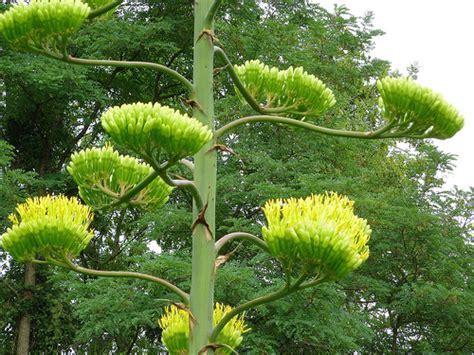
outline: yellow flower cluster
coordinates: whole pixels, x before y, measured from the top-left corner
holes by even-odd
[[[68,172],[72,175],[79,188],[79,193],[83,200],[89,205],[95,208],[100,208],[117,201],[122,195],[146,178],[153,170],[149,165],[140,162],[135,158],[128,156],[122,156],[110,146],[106,146],[102,148],[93,148],[74,153],[71,158],[71,161],[67,168]],[[147,186],[142,190],[127,203],[144,208],[152,208],[159,207],[166,203],[172,190],[161,178],[157,177]]]
[[[137,153],[155,156],[163,148],[167,153],[170,159],[174,161],[196,153],[206,143],[211,139],[212,133],[210,129],[198,121],[167,106],[162,106],[157,103],[134,103],[111,108],[102,115],[102,124],[107,133],[120,145]]]
[[[274,67],[270,68],[256,59],[251,61],[246,61],[244,65],[234,67],[237,74],[248,91],[255,97],[257,101],[269,107],[289,107],[288,115],[300,118],[317,116],[325,112],[335,104],[336,100],[331,90],[327,88],[324,83],[313,75],[309,74],[301,67],[294,68],[290,67],[286,70],[279,70]]]
[[[170,306],[165,308],[165,312],[159,322],[160,327],[163,329],[162,336],[162,340],[171,355],[183,355],[188,354],[189,340],[189,316],[188,312],[175,306]],[[242,334],[250,330],[246,325],[244,319],[244,315],[233,317],[224,327],[218,336],[215,342],[219,344],[224,344],[233,349],[237,348],[243,339]],[[217,303],[213,315],[214,327],[229,312],[233,309],[229,306],[227,306]],[[232,354],[231,350],[225,347],[221,347],[216,350],[215,355],[223,355]]]
[[[65,38],[78,30],[91,11],[88,5],[78,0],[32,0],[28,5],[22,2],[12,7],[7,11],[0,15],[0,32],[8,43],[12,46],[24,49],[33,48],[40,49],[45,48],[52,49]]]
[[[377,85],[381,95],[379,102],[382,111],[382,115],[394,126],[393,131],[399,132],[408,137],[415,137],[446,139],[451,137],[459,131],[464,125],[464,119],[453,106],[446,102],[442,96],[425,87],[418,84],[410,78],[395,78],[387,77],[378,81]]]
[[[371,232],[370,228],[365,220],[354,215],[352,202],[348,198],[334,194],[315,195],[302,199],[271,200],[264,206],[263,210],[269,226],[262,228],[262,234],[271,253],[287,267],[299,266],[304,268],[308,271],[317,271],[332,279],[340,279],[361,265],[369,257],[369,250],[367,245]]]
[[[77,199],[60,196],[53,196],[38,197],[27,199],[25,203],[18,205],[15,213],[10,215],[9,219],[13,224],[1,238],[1,246],[17,260],[26,261],[34,259],[38,254],[46,258],[65,253],[70,256],[77,256],[87,245],[94,235],[88,229],[93,217],[90,208],[81,204]]]

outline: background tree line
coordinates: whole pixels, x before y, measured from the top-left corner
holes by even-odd
[[[258,235],[264,218],[259,207],[270,198],[308,195],[328,190],[343,193],[356,201],[357,214],[368,220],[373,229],[370,258],[361,269],[337,284],[325,284],[246,313],[252,331],[244,338],[242,353],[295,354],[349,352],[438,352],[471,353],[474,349],[473,237],[473,190],[443,189],[443,176],[451,170],[454,158],[440,151],[429,142],[363,141],[329,137],[285,127],[261,124],[242,127],[225,140],[226,149],[220,154],[217,218],[218,236],[241,229]],[[76,67],[29,54],[14,53],[0,42],[0,221],[3,231],[7,226],[6,217],[26,196],[56,192],[76,196],[76,186],[64,169],[72,151],[92,145],[101,146],[106,140],[98,120],[105,107],[138,101],[167,103],[186,111],[184,91],[166,76],[144,70]],[[73,274],[57,268],[17,264],[0,251],[0,353],[11,354],[24,345],[33,353],[54,353],[68,349],[80,353],[132,353],[137,350],[160,351],[160,334],[157,322],[168,295],[164,289],[140,281],[105,279]],[[372,26],[372,16],[355,17],[343,6],[330,12],[310,2],[289,0],[228,0],[215,33],[235,64],[254,58],[282,68],[300,65],[326,82],[338,98],[337,106],[317,122],[324,126],[360,130],[377,126],[375,79],[393,71],[389,62],[368,55],[375,37],[384,34]],[[174,193],[171,204],[152,214],[136,210],[95,215],[96,237],[80,258],[83,265],[108,270],[141,270],[163,275],[185,289],[190,272],[190,199],[183,193]],[[88,25],[75,39],[73,51],[75,57],[138,60],[165,63],[191,78],[192,40],[192,1],[151,0],[127,2],[115,15]],[[252,246],[235,243],[226,248],[227,261],[219,267],[216,299],[232,305],[248,300],[282,283],[279,264]],[[252,111],[240,103],[225,72],[216,72],[217,119],[222,124]],[[156,242],[161,253],[149,249],[150,242]]]

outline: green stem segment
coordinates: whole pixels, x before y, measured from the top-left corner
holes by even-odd
[[[215,133],[216,140],[223,135],[239,126],[249,123],[262,122],[278,123],[302,128],[319,133],[328,135],[351,138],[374,139],[386,137],[382,134],[392,127],[385,126],[377,130],[367,132],[349,131],[327,128],[319,126],[306,122],[286,117],[262,115],[256,115],[254,116],[249,116],[237,119],[225,125],[217,130]]]
[[[226,244],[234,240],[238,239],[242,239],[247,240],[253,243],[265,251],[268,252],[268,247],[266,243],[261,239],[252,234],[241,232],[235,232],[226,235],[218,240],[215,245],[216,253],[217,254],[218,254],[222,247]]]
[[[223,1],[224,0],[214,0],[211,5],[205,19],[205,24],[207,27],[211,27],[214,20],[217,12],[221,5]]]
[[[194,87],[192,83],[183,76],[174,70],[163,65],[149,62],[133,61],[102,60],[94,59],[89,59],[75,58],[71,56],[66,57],[61,59],[67,62],[73,64],[93,66],[109,66],[113,67],[134,68],[138,68],[149,69],[165,73],[166,74],[180,82],[186,87],[193,97],[194,91]]]
[[[191,298],[191,311],[195,320],[191,328],[190,337],[189,354],[196,355],[206,346],[213,327],[215,250],[214,240],[215,232],[216,165],[216,151],[212,148],[215,141],[211,139],[194,157],[194,183],[200,195],[203,199],[204,206],[201,210],[195,201],[193,212],[194,217],[197,222],[193,231]],[[194,43],[194,53],[193,80],[196,91],[196,99],[199,104],[194,107],[194,117],[209,128],[214,129],[213,70],[213,45],[212,41],[213,21],[209,22],[205,21],[212,4],[212,0],[200,0],[195,2]]]
[[[187,180],[176,180],[172,179],[165,171],[160,171],[159,174],[162,179],[166,183],[170,186],[187,189],[193,197],[194,204],[199,211],[203,208],[203,203],[202,198],[194,182]]]
[[[299,286],[304,282],[307,277],[307,273],[303,273],[295,282],[292,286],[288,282],[282,287],[276,291],[266,295],[247,302],[241,305],[234,308],[222,318],[220,322],[215,327],[211,337],[209,341],[216,341],[217,337],[222,330],[225,326],[232,318],[249,309],[263,304],[272,302],[288,295],[299,290]]]
[[[115,0],[106,5],[105,5],[90,12],[88,16],[88,19],[92,19],[106,13],[107,12],[111,10],[120,5],[123,1],[124,0]]]
[[[179,288],[168,281],[151,275],[136,272],[120,271],[109,271],[97,270],[86,268],[76,265],[70,261],[68,257],[65,256],[62,258],[65,264],[66,265],[55,263],[55,265],[66,266],[72,270],[76,272],[94,276],[113,277],[135,278],[154,282],[159,284],[163,286],[169,290],[177,294],[185,304],[189,304],[189,295],[185,292]]]

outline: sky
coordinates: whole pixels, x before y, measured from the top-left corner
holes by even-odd
[[[434,140],[435,144],[443,151],[457,155],[456,167],[451,175],[446,177],[447,187],[457,186],[464,189],[474,186],[474,43],[474,29],[472,18],[474,11],[474,0],[468,0],[319,0],[320,5],[329,10],[333,9],[335,3],[346,6],[352,15],[361,16],[371,10],[374,14],[374,27],[383,30],[386,34],[376,39],[373,56],[390,61],[394,69],[399,69],[404,75],[409,64],[417,62],[419,67],[418,82],[442,94],[448,102],[455,106],[464,117],[465,123],[464,129],[452,138],[444,141]]]

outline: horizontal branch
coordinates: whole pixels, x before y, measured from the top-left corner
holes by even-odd
[[[233,121],[216,130],[215,137],[217,139],[225,134],[239,126],[249,123],[262,122],[266,122],[282,124],[303,128],[312,131],[323,134],[342,137],[353,138],[371,139],[386,138],[382,133],[389,129],[387,125],[378,130],[366,132],[349,131],[327,128],[315,125],[314,124],[286,117],[262,115],[257,115],[255,116],[247,116]]]
[[[182,83],[193,96],[195,91],[193,84],[187,79],[176,71],[163,65],[151,62],[131,61],[104,60],[92,59],[88,59],[76,58],[71,56],[67,56],[61,59],[64,61],[73,64],[93,66],[109,66],[113,67],[134,68],[138,68],[149,69],[165,73],[166,74]]]
[[[68,257],[64,256],[63,259],[64,262],[67,267],[76,272],[94,276],[112,277],[133,278],[140,279],[157,283],[163,286],[169,290],[177,294],[185,304],[189,304],[189,295],[178,287],[174,285],[168,281],[151,275],[136,272],[120,271],[108,271],[96,270],[82,267],[74,264]],[[64,266],[60,264],[54,263],[59,266]]]
[[[218,240],[215,244],[215,246],[216,254],[220,253],[219,252],[225,244],[234,240],[238,239],[242,239],[247,240],[253,243],[265,251],[268,252],[268,247],[265,241],[259,238],[252,234],[241,232],[234,232],[236,233],[231,233],[224,236]]]

